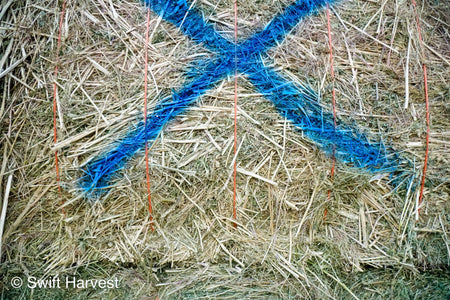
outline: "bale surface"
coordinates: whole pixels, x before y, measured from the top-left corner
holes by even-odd
[[[61,1],[0,0],[0,92],[1,160],[0,181],[1,207],[8,200],[0,260],[2,298],[145,299],[379,299],[394,298],[444,299],[450,297],[449,195],[450,117],[448,78],[450,74],[449,20],[450,10],[446,1],[429,1],[417,3],[425,49],[419,43],[413,7],[409,1],[342,1],[334,4],[331,12],[337,110],[340,120],[380,139],[414,164],[404,171],[412,181],[397,182],[395,175],[370,173],[337,161],[334,179],[330,179],[332,160],[278,114],[272,103],[258,93],[244,74],[238,78],[237,230],[233,226],[232,212],[233,190],[234,77],[228,77],[162,131],[149,153],[154,228],[151,232],[147,199],[145,157],[140,151],[113,178],[114,186],[96,201],[85,198],[77,182],[83,175],[82,166],[106,151],[142,120],[144,101],[144,49],[147,11],[139,1],[89,0],[67,1],[58,60],[57,47]],[[279,46],[270,50],[268,63],[295,83],[310,85],[321,97],[321,104],[331,111],[331,83],[326,14],[324,10],[303,20]],[[213,54],[152,12],[150,19],[148,102],[150,112],[162,97],[170,95],[185,84],[186,73],[201,69],[196,61],[211,58]],[[118,278],[119,289],[15,289],[10,285],[13,277],[51,278],[57,275],[83,279]],[[243,40],[265,25],[292,1],[238,1],[239,38]],[[195,5],[221,34],[233,40],[233,0],[196,0]],[[426,132],[422,61],[427,64],[431,119],[430,152],[423,204],[418,221],[416,205],[423,166]],[[58,82],[57,143],[53,142],[53,82]],[[58,192],[55,170],[55,149],[58,153],[62,193]],[[11,175],[11,190],[6,189]],[[58,75],[53,74],[57,63]]]

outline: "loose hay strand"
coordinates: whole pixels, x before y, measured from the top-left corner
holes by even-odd
[[[12,184],[13,174],[9,174],[7,182],[3,198],[1,202],[2,205],[0,215],[0,264],[1,262],[1,256],[2,252],[3,240],[4,225],[6,220],[6,216],[8,204],[8,201]]]

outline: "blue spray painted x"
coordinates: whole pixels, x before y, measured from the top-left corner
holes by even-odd
[[[356,129],[339,121],[335,128],[332,113],[323,109],[315,92],[308,87],[295,84],[285,79],[272,68],[265,66],[264,61],[267,57],[267,50],[281,43],[289,32],[305,17],[313,13],[330,1],[322,0],[298,0],[273,19],[266,27],[245,41],[236,44],[221,36],[212,25],[207,23],[196,8],[191,8],[185,0],[146,0],[146,4],[165,20],[175,25],[185,34],[195,41],[202,44],[216,54],[204,67],[199,74],[188,80],[187,85],[171,96],[161,100],[152,113],[148,115],[146,125],[142,122],[132,131],[111,151],[91,162],[85,168],[81,183],[83,188],[88,195],[97,194],[109,186],[109,182],[114,172],[121,168],[130,157],[145,146],[146,141],[154,141],[165,125],[182,113],[200,97],[237,69],[240,73],[244,73],[257,90],[274,104],[281,115],[290,121],[321,149],[328,154],[335,152],[336,158],[355,167],[364,168],[370,171],[393,172],[398,166],[398,158],[395,153],[385,148],[382,142],[369,142],[367,137]]]

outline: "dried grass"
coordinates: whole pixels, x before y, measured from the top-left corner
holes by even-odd
[[[450,52],[448,27],[450,11],[445,2],[427,3],[421,11],[429,72],[432,124],[429,172],[420,219],[415,221],[416,190],[402,191],[393,190],[388,176],[372,176],[339,164],[332,184],[329,178],[331,161],[283,120],[267,100],[255,93],[245,76],[239,78],[238,155],[238,228],[234,229],[231,221],[233,144],[233,79],[226,80],[164,131],[153,146],[150,157],[155,232],[150,231],[146,197],[144,156],[138,154],[117,177],[114,188],[97,203],[84,201],[75,183],[80,175],[80,166],[103,151],[138,122],[142,114],[145,10],[137,1],[68,1],[61,48],[58,79],[53,77],[60,5],[53,1],[3,1],[0,10],[0,32],[1,156],[0,188],[3,199],[8,176],[13,175],[1,252],[2,295],[31,297],[118,298],[218,298],[222,299],[377,298],[414,295],[450,295],[448,272],[450,264],[449,233],[449,98]],[[424,150],[424,107],[420,47],[409,1],[346,1],[333,7],[332,26],[335,60],[338,115],[365,131],[379,132],[390,145],[416,162],[415,184],[419,182]],[[324,104],[330,106],[330,82],[325,13],[307,19],[278,47],[272,50],[273,64],[294,81],[307,81],[322,95]],[[161,95],[167,95],[182,86],[184,73],[198,57],[210,57],[210,53],[178,32],[176,28],[152,15],[149,54],[149,109],[153,107]],[[82,290],[56,291],[13,290],[7,280],[23,274],[37,276],[75,274],[81,278],[116,276],[122,281],[120,290],[87,292]],[[244,1],[239,3],[239,26],[243,39],[262,26],[291,1]],[[222,33],[231,35],[233,22],[232,1],[201,1],[195,2]],[[59,87],[58,142],[55,146],[52,139],[52,84],[56,80]],[[58,149],[66,215],[61,214],[60,197],[56,188],[53,151]],[[332,198],[327,200],[327,189],[332,189]]]

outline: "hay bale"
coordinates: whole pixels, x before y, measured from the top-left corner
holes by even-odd
[[[138,1],[68,1],[64,18],[57,79],[54,74],[61,2],[5,1],[1,10],[0,109],[2,167],[0,177],[2,200],[8,176],[13,173],[2,243],[1,264],[3,296],[49,298],[61,297],[136,298],[294,298],[407,297],[420,292],[429,297],[448,297],[449,242],[449,129],[448,84],[450,54],[445,19],[450,12],[444,3],[427,4],[420,10],[429,76],[432,123],[430,161],[424,202],[419,221],[415,221],[417,189],[396,189],[395,179],[386,174],[375,175],[338,163],[334,180],[330,181],[331,160],[279,115],[271,103],[257,93],[245,76],[238,77],[239,105],[238,125],[239,151],[237,156],[238,228],[232,226],[233,114],[234,78],[229,78],[200,98],[198,103],[168,126],[152,146],[149,159],[155,231],[151,232],[147,204],[144,155],[136,155],[115,177],[113,187],[96,202],[85,201],[76,182],[82,175],[81,166],[101,154],[138,124],[142,117],[144,87],[143,72],[146,11]],[[332,23],[338,116],[365,132],[378,133],[386,143],[413,162],[414,186],[419,185],[424,149],[425,117],[420,49],[412,7],[404,1],[344,1],[333,6]],[[322,97],[322,105],[331,108],[331,81],[325,13],[306,18],[280,45],[269,52],[274,67],[295,82],[308,82]],[[186,73],[198,58],[211,59],[211,52],[186,37],[177,28],[152,14],[150,23],[149,72],[149,110],[156,106],[159,99],[184,86]],[[119,278],[119,289],[13,289],[9,280],[16,276],[49,278],[56,275],[82,279]],[[292,1],[239,2],[239,33],[244,40],[266,24]],[[201,1],[194,3],[223,35],[232,36],[234,18],[232,1]],[[58,85],[58,142],[53,144],[52,99],[54,80]],[[58,149],[62,194],[58,193],[55,177],[54,151]],[[405,89],[405,73],[409,79]]]

